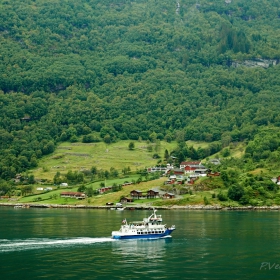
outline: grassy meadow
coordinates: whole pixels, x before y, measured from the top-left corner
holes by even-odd
[[[40,161],[37,168],[29,171],[34,175],[36,179],[45,179],[52,181],[57,172],[66,173],[70,170],[75,171],[79,171],[83,169],[89,169],[93,166],[95,166],[99,169],[108,170],[113,167],[119,171],[126,167],[130,167],[131,171],[132,172],[156,165],[159,160],[152,157],[156,153],[163,158],[166,149],[169,153],[176,148],[177,143],[173,142],[169,143],[162,140],[156,148],[156,145],[152,143],[147,144],[145,141],[133,141],[135,146],[134,150],[129,150],[128,146],[131,141],[130,140],[113,143],[108,145],[103,142],[86,144],[87,143],[72,143],[66,142],[62,143],[58,146],[53,154],[43,157]],[[196,147],[205,147],[209,143],[200,143],[188,141],[187,145]],[[153,147],[153,151],[148,151],[148,147],[149,145]]]

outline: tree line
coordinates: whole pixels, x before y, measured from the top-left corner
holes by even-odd
[[[277,113],[279,106],[279,65],[267,68],[230,68],[230,63],[235,60],[262,58],[279,60],[279,2],[266,0],[261,2],[236,0],[228,4],[221,0],[213,2],[184,0],[180,2],[180,10],[176,14],[176,3],[167,0],[116,1],[79,0],[59,1],[28,0],[23,2],[19,0],[2,0],[0,4],[0,31],[1,35],[0,78],[0,177],[7,180],[28,169],[36,167],[40,158],[53,152],[60,141],[81,141],[87,143],[102,141],[110,143],[126,139],[156,141],[161,140],[172,141],[180,139],[213,142],[213,147],[207,150],[192,151],[190,147],[175,152],[177,157],[203,158],[235,141],[252,141],[262,127],[270,125],[279,128],[280,120]],[[270,157],[274,150],[253,151],[249,145],[246,155],[254,160]]]

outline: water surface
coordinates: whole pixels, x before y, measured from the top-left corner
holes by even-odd
[[[1,279],[142,279],[280,279],[280,266],[279,241],[280,233],[279,212],[229,211],[201,211],[169,210],[161,211],[164,221],[168,225],[175,224],[177,229],[173,233],[171,238],[155,240],[114,240],[110,238],[111,231],[119,229],[122,220],[140,220],[149,215],[151,211],[127,211],[68,209],[15,209],[1,206],[0,211],[1,224],[0,229],[0,257]]]

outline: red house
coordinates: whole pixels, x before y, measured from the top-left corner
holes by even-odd
[[[185,173],[184,169],[180,169],[176,168],[178,169],[173,169],[174,176],[175,175],[183,175]]]
[[[197,171],[195,170],[200,170],[199,174],[200,172],[201,174],[202,169],[205,173],[206,169],[203,165],[202,165],[200,161],[196,161],[192,162],[183,162],[180,164],[180,168],[183,168],[185,171],[185,173],[191,173]]]
[[[220,176],[220,172],[211,172],[207,173],[207,176],[210,177]]]
[[[104,187],[99,189],[99,191],[98,189],[99,193],[102,193],[100,194],[107,192],[107,191],[111,191],[112,189],[112,187],[110,186],[106,187]]]

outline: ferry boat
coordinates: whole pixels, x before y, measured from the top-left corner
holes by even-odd
[[[121,227],[119,231],[112,231],[112,238],[115,239],[155,239],[167,237],[171,237],[170,235],[175,229],[175,225],[168,227],[164,224],[162,224],[162,219],[161,215],[156,215],[156,209],[153,209],[153,213],[147,218],[145,218],[141,221],[127,222],[125,218],[123,221]]]

